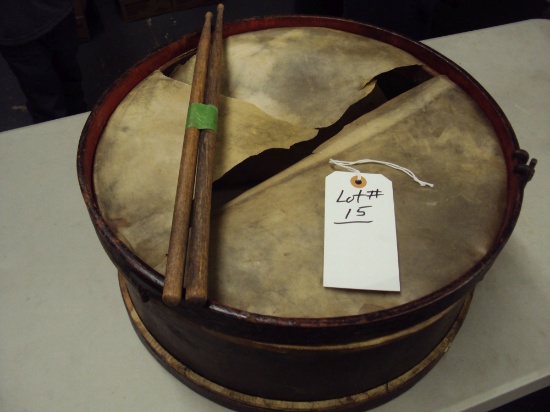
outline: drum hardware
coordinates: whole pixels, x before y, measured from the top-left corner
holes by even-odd
[[[524,180],[524,187],[533,177],[535,172],[535,168],[537,164],[537,159],[532,158],[528,165],[527,162],[529,160],[529,156],[528,152],[522,149],[518,149],[513,153],[513,157],[518,160],[518,164],[514,167],[514,172],[522,176]]]
[[[147,303],[148,302],[150,298],[148,292],[142,287],[138,285],[137,290],[138,293],[140,298],[143,303]]]

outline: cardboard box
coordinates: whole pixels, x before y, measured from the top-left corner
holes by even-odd
[[[221,0],[171,0],[172,4],[172,11],[181,10],[197,7],[200,7],[212,4],[223,3]],[[212,10],[213,13],[216,10]]]
[[[143,19],[169,12],[172,10],[171,0],[118,0],[121,10],[123,18],[127,22]]]

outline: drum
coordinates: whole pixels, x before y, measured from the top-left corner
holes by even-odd
[[[524,187],[533,174],[534,161],[528,165],[528,154],[520,148],[511,127],[494,101],[467,73],[428,47],[376,27],[338,19],[289,16],[240,21],[224,25],[225,58],[216,159],[207,305],[166,307],[161,299],[173,204],[194,58],[199,34],[191,34],[156,52],[127,72],[102,98],[85,124],[78,150],[78,176],[84,199],[101,243],[118,270],[123,299],[139,337],[161,363],[188,386],[219,403],[238,410],[365,410],[397,396],[421,378],[445,353],[465,317],[475,285],[481,280],[510,236],[520,210]],[[389,292],[328,288],[322,286],[324,178],[334,170],[330,158],[355,160],[367,157],[402,165],[435,184],[433,188],[421,188],[402,172],[375,164],[356,166],[364,172],[383,174],[393,182],[401,291]]]

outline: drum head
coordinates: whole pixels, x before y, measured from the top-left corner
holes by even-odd
[[[371,38],[330,28],[312,27],[269,28],[230,36],[225,41],[225,66],[215,169],[217,203],[213,213],[209,268],[209,300],[223,306],[260,315],[293,318],[334,318],[370,314],[417,302],[471,276],[490,255],[501,236],[509,214],[509,148],[503,149],[502,138],[483,106],[435,65],[428,64],[398,47]],[[102,132],[94,160],[94,193],[101,216],[115,236],[162,279],[166,257],[191,77],[194,60],[174,59],[161,71],[155,71],[138,82],[114,110]],[[323,251],[324,178],[336,169],[327,162],[332,158],[351,161],[366,158],[394,163],[413,170],[420,178],[436,185],[432,188],[421,187],[402,172],[379,165],[359,166],[361,172],[382,174],[393,182],[401,292],[384,292],[326,288],[322,285]]]

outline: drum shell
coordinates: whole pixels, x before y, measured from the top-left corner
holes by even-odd
[[[140,298],[139,289],[126,282],[134,308],[149,331],[168,353],[194,371],[219,385],[241,393],[262,398],[302,402],[341,398],[363,392],[396,378],[415,366],[433,350],[452,326],[464,304],[464,298],[443,312],[426,321],[407,329],[389,335],[349,344],[329,345],[294,345],[260,342],[231,335],[205,327],[204,323],[196,323],[187,316],[176,314],[156,299],[145,301]]]
[[[424,358],[443,338],[455,320],[467,296],[487,271],[511,234],[520,210],[525,178],[513,171],[522,162],[513,155],[520,149],[515,136],[506,118],[493,100],[479,84],[460,68],[429,48],[395,34],[367,25],[336,19],[291,16],[249,20],[227,24],[224,29],[224,36],[275,27],[314,26],[339,29],[389,43],[410,53],[439,73],[447,76],[474,99],[492,124],[500,140],[508,172],[508,207],[499,236],[490,252],[474,267],[454,282],[435,292],[402,306],[362,315],[334,318],[313,319],[279,318],[249,313],[211,301],[203,309],[183,304],[170,310],[161,303],[163,277],[136,257],[112,231],[102,216],[93,193],[93,157],[102,131],[110,115],[129,91],[154,70],[170,65],[195,49],[198,41],[198,34],[189,35],[149,56],[124,75],[102,98],[86,123],[78,149],[78,174],[82,192],[95,228],[103,247],[122,275],[137,313],[157,341],[177,359],[201,375],[229,389],[265,398],[304,401],[343,397],[374,387],[398,376]],[[392,338],[397,334],[402,334],[399,339]]]

